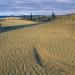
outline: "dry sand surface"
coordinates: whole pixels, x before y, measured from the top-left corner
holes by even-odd
[[[25,25],[30,24],[34,24],[36,23],[31,21],[25,20],[15,19],[11,19],[11,17],[9,21],[9,18],[5,18],[5,21],[0,22],[2,26],[5,26],[3,27],[8,26],[13,26],[22,25],[27,24]]]
[[[55,21],[46,23],[31,27],[27,28],[22,28],[9,31],[0,33],[0,75],[75,75],[75,22],[74,20],[68,21],[62,20],[64,21],[57,20]]]

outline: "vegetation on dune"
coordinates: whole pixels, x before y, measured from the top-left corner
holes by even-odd
[[[0,22],[0,26],[1,28],[1,24]]]

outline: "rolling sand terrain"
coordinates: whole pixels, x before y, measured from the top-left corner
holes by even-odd
[[[57,20],[50,22],[29,27],[21,28],[9,31],[9,30],[6,32],[1,32],[0,35],[0,75],[75,75],[75,20]]]
[[[21,20],[17,18],[11,18],[13,17],[9,18],[5,18],[5,20],[1,22],[0,22],[3,27],[8,26],[13,26],[22,25],[27,24],[25,25],[30,24],[35,24],[35,22],[25,20]]]

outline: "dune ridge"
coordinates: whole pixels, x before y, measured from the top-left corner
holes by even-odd
[[[35,24],[36,22],[31,21],[27,20],[15,19],[10,19],[10,20],[6,18],[4,21],[0,22],[1,26],[5,27],[6,26],[11,26],[24,25],[31,24]]]

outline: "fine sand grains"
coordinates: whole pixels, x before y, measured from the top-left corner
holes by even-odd
[[[41,24],[37,26],[26,29],[27,28],[23,28],[9,31],[0,33],[0,75],[75,75],[75,33],[71,26],[69,25],[68,27],[68,22],[62,22],[54,21],[56,22],[51,22],[43,24]]]

